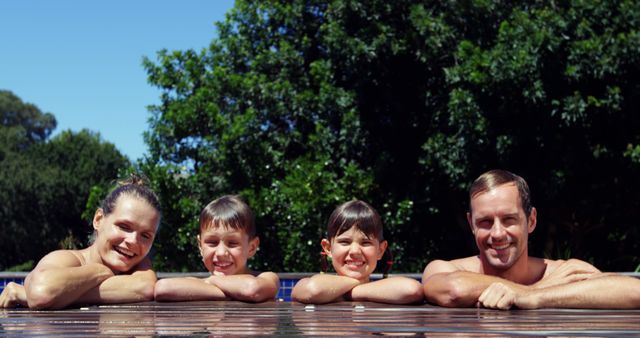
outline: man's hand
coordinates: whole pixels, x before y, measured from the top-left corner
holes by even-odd
[[[13,308],[18,306],[18,305],[27,307],[28,306],[25,289],[22,285],[12,282],[6,285],[3,291],[0,295],[0,308]]]
[[[569,260],[561,262],[559,266],[554,269],[550,274],[533,285],[534,288],[538,289],[571,283],[588,279],[594,276],[594,274],[600,274],[599,270],[590,264],[580,260],[574,259],[569,259]]]
[[[515,303],[517,296],[517,294],[515,290],[500,282],[495,282],[485,289],[482,293],[478,299],[478,305],[487,308],[500,309],[505,310],[510,309]]]

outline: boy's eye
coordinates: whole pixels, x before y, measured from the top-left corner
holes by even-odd
[[[239,243],[235,241],[231,241],[227,244],[231,247],[235,247],[239,245]]]
[[[341,245],[350,245],[351,242],[348,240],[338,240],[337,243]]]
[[[219,242],[217,241],[209,241],[205,243],[208,245],[211,246],[217,246]]]
[[[151,235],[147,233],[143,233],[142,236],[144,239],[151,239],[152,237]]]

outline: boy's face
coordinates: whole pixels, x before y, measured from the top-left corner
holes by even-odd
[[[370,237],[366,235],[354,226],[347,231],[335,237],[330,241],[326,239],[322,240],[321,244],[326,254],[331,257],[333,266],[338,275],[350,277],[362,281],[368,281],[370,275],[375,269],[378,260],[381,259],[387,246],[387,241],[380,241],[374,237]]]
[[[226,227],[211,227],[203,229],[198,237],[198,242],[201,255],[206,268],[214,275],[229,275],[250,273],[245,264],[249,258],[254,256],[259,245],[259,240],[257,236],[250,240],[248,234],[243,230]]]

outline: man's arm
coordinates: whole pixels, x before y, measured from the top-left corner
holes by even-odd
[[[62,308],[74,302],[89,290],[96,287],[108,278],[113,276],[113,272],[104,265],[93,263],[81,266],[79,261],[75,255],[69,251],[62,250],[52,252],[43,258],[25,280],[25,285],[26,297],[30,308]]]
[[[422,301],[424,297],[421,285],[417,280],[405,277],[390,277],[383,279],[361,284],[354,287],[351,291],[351,299],[355,301],[368,301],[395,304],[405,304],[416,303]]]
[[[550,308],[580,308],[603,309],[640,309],[640,279],[609,273],[602,273],[585,280],[541,289],[534,289],[516,296],[514,305],[523,309]]]
[[[502,283],[510,287],[515,290],[523,291],[529,288],[528,287],[498,277],[472,272],[464,271],[449,261],[435,260],[428,264],[423,274],[423,287],[426,300],[437,305],[448,307],[472,307],[478,305],[478,299],[485,289],[494,283]]]
[[[205,279],[200,279],[189,277],[183,278],[166,278],[158,280],[155,286],[155,301],[186,301],[209,300],[226,300],[229,298],[216,286],[205,282]]]
[[[217,287],[228,297],[237,300],[252,302],[262,302],[270,299],[274,299],[277,293],[279,286],[279,278],[274,272],[264,272],[256,276],[245,274],[222,276],[210,276],[204,281]]]
[[[291,295],[293,300],[303,303],[322,304],[337,301],[356,286],[360,284],[358,280],[349,277],[326,274],[318,274],[308,278],[304,278],[297,283],[292,291]]]

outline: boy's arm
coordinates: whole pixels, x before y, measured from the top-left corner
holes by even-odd
[[[77,301],[81,296],[107,279],[113,276],[113,272],[104,265],[93,263],[81,266],[77,257],[69,251],[61,250],[52,252],[43,258],[25,280],[25,288],[28,305],[32,308],[62,308]]]
[[[200,279],[189,277],[183,278],[166,278],[158,280],[155,286],[155,301],[186,301],[209,300],[225,300],[229,298],[217,286],[210,284],[205,281],[207,279]]]
[[[497,277],[462,270],[449,261],[435,260],[428,264],[424,271],[422,281],[426,300],[437,305],[448,307],[472,307],[477,305],[479,298],[486,288],[495,283],[501,283],[509,286],[512,290],[524,291],[530,288],[524,285],[519,284]]]
[[[301,280],[295,285],[291,295],[293,300],[303,303],[321,304],[339,300],[343,296],[350,291],[356,286],[361,283],[357,280],[349,277],[326,274],[318,274],[309,278],[305,278]]]
[[[157,279],[155,272],[151,268],[151,261],[147,257],[134,268],[130,274],[125,274],[113,276],[105,280],[96,287],[92,288],[78,298],[74,303],[98,304],[115,303],[125,303],[146,301],[150,301],[154,299],[154,289]]]
[[[205,282],[217,287],[228,297],[232,299],[250,302],[262,302],[270,299],[274,299],[278,291],[280,282],[278,276],[272,272],[264,272],[256,276],[247,274],[243,274],[224,276],[211,276],[205,279]]]
[[[391,277],[355,286],[351,291],[351,299],[355,301],[369,301],[393,304],[405,304],[416,303],[423,300],[424,296],[421,284],[417,280],[405,277]]]

